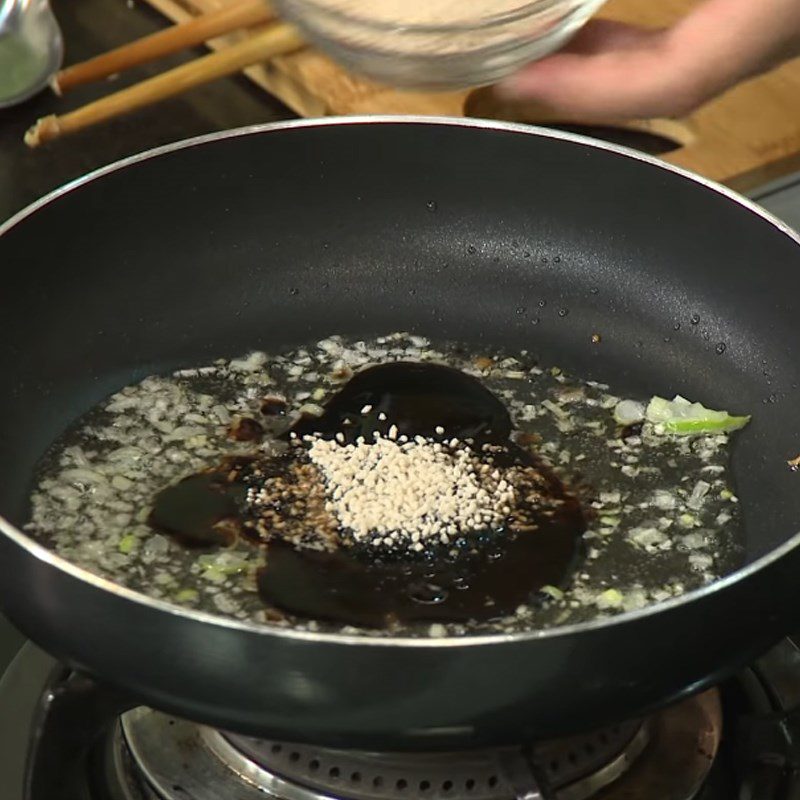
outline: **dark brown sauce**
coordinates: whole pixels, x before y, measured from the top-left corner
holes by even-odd
[[[236,419],[231,423],[228,433],[229,437],[238,441],[250,441],[255,442],[260,441],[264,434],[264,430],[261,424],[252,418],[246,417]]]
[[[534,602],[543,585],[564,585],[580,556],[585,519],[578,500],[567,491],[557,476],[529,451],[510,442],[511,419],[503,403],[476,379],[450,367],[431,364],[395,363],[368,368],[357,374],[328,402],[321,417],[299,419],[292,430],[298,437],[316,432],[329,439],[342,431],[350,442],[363,435],[368,441],[375,429],[385,433],[395,424],[400,434],[470,442],[476,451],[489,442],[495,449],[494,460],[499,467],[524,466],[539,474],[544,501],[524,506],[530,526],[520,531],[510,525],[498,530],[468,531],[447,546],[437,545],[421,553],[377,551],[368,545],[341,546],[328,551],[300,548],[276,535],[269,535],[265,564],[257,574],[258,592],[269,607],[300,618],[375,628],[389,627],[401,623],[484,621],[514,613],[520,605]],[[186,546],[222,546],[230,542],[226,520],[236,516],[246,529],[251,522],[244,498],[253,474],[272,473],[305,456],[303,447],[279,459],[255,458],[237,472],[225,463],[218,471],[192,476],[158,494],[150,522]]]
[[[266,565],[259,571],[257,579],[260,594],[267,603],[297,617],[372,628],[383,628],[398,623],[485,621],[513,614],[519,606],[536,600],[536,594],[543,586],[564,584],[580,555],[576,531],[583,531],[583,518],[575,500],[535,531],[512,534],[506,531],[493,533],[475,547],[454,557],[447,554],[414,562],[395,561],[388,563],[370,560],[367,552],[356,556],[344,549],[328,552],[301,550],[277,541],[269,547]]]
[[[170,535],[183,546],[194,548],[206,548],[230,545],[235,537],[235,522],[240,516],[246,489],[240,485],[227,482],[224,474],[220,472],[211,472],[191,476],[161,491],[156,498],[147,522],[153,527]]]
[[[262,399],[260,407],[260,412],[265,416],[284,416],[288,408],[286,400],[282,398],[273,396],[268,396]]]
[[[330,438],[341,430],[349,443],[362,435],[368,439],[375,430],[385,435],[393,424],[397,427],[399,435],[419,435],[440,440],[446,438],[473,439],[478,442],[502,442],[508,439],[512,428],[510,416],[503,403],[478,380],[459,370],[442,365],[406,362],[395,362],[368,368],[354,375],[326,404],[322,416],[301,418],[294,426],[294,432],[301,435],[319,432]],[[436,428],[444,428],[444,433],[438,433]]]

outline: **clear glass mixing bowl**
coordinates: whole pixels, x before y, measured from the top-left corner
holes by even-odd
[[[540,58],[562,46],[602,4],[603,0],[438,0],[273,0],[273,4],[284,18],[294,23],[311,42],[349,69],[380,81],[402,87],[444,90],[492,83],[513,72],[529,61]]]

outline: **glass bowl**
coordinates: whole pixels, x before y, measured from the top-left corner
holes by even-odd
[[[398,87],[444,90],[489,84],[517,70],[527,62],[540,58],[562,46],[602,4],[604,0],[432,0],[273,0],[273,4],[282,16],[296,25],[308,40],[350,70]]]
[[[60,67],[63,55],[63,42],[60,29],[47,0],[0,0],[0,109],[16,105],[28,99],[46,87],[50,78]]]

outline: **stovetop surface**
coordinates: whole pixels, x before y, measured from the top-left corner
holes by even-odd
[[[777,181],[762,186],[750,193],[751,198],[760,204],[770,212],[796,230],[800,231],[800,172]]]

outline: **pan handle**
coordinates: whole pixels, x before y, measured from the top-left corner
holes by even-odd
[[[30,740],[25,775],[26,798],[33,800],[85,800],[86,760],[93,746],[114,723],[120,714],[138,705],[134,699],[99,683],[90,677],[59,667],[40,701]]]

